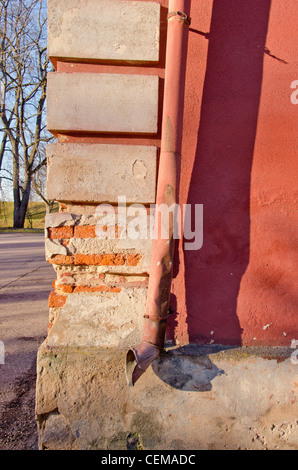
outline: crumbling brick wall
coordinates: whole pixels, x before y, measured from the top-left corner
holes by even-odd
[[[45,248],[47,261],[52,264],[57,277],[49,298],[49,319],[47,339],[40,349],[38,362],[37,411],[40,436],[44,436],[52,422],[59,428],[62,419],[61,411],[52,396],[59,396],[59,371],[52,376],[52,359],[47,363],[47,353],[55,351],[54,357],[63,357],[59,366],[61,371],[70,360],[71,351],[82,349],[86,355],[95,349],[124,351],[141,340],[151,255],[151,240],[130,239],[123,224],[123,210],[127,224],[133,218],[126,213],[127,207],[140,202],[148,213],[148,231],[149,227],[149,205],[155,203],[155,196],[160,138],[166,23],[166,14],[159,2],[102,1],[92,0],[87,3],[76,0],[48,0],[48,54],[55,68],[48,76],[47,115],[47,127],[57,139],[56,143],[47,146],[47,198],[59,202],[59,212],[48,214],[45,223]],[[103,223],[97,211],[102,203],[114,209],[115,217]],[[45,439],[41,437],[41,448],[48,448]],[[51,375],[51,386],[46,378]],[[52,446],[66,445],[55,442]]]
[[[294,117],[285,104],[293,107],[287,95],[295,64],[290,55],[294,27],[288,28],[286,41],[279,41],[292,17],[293,1],[287,5],[266,1],[212,2],[191,2],[194,18],[188,52],[184,137],[179,202],[203,203],[207,205],[204,221],[204,246],[200,252],[182,252],[181,244],[172,288],[175,301],[175,315],[171,315],[168,324],[175,331],[176,347],[159,358],[134,387],[127,387],[124,371],[126,350],[140,341],[145,307],[151,252],[151,239],[126,239],[121,212],[140,202],[147,208],[154,203],[160,143],[168,0],[141,1],[119,0],[48,0],[49,24],[48,52],[56,71],[48,76],[48,127],[58,141],[48,146],[47,197],[59,202],[59,212],[47,215],[45,231],[46,257],[56,274],[49,300],[49,335],[38,351],[36,412],[40,449],[127,449],[134,437],[138,449],[297,449],[297,364],[289,343],[297,331],[291,287],[295,274],[292,252],[294,241],[293,171]],[[102,221],[97,208],[103,203],[115,208],[115,218]],[[252,175],[250,165],[257,117],[259,129]],[[258,114],[264,56],[265,60],[264,79],[267,87]],[[285,186],[288,179],[290,183],[280,202],[276,182]],[[285,232],[285,247],[271,231]],[[264,50],[271,2],[271,30]],[[205,346],[177,347],[181,344],[201,341]],[[232,349],[242,342],[252,347]],[[247,264],[250,245],[250,265],[243,277]],[[284,162],[285,148],[287,152],[287,173]],[[282,44],[282,53],[279,60],[278,44]],[[280,138],[286,124],[289,132]],[[279,284],[285,275],[288,283]]]
[[[160,94],[163,88],[160,79],[165,67],[160,58],[161,9],[159,2],[92,2],[85,5],[78,1],[60,2],[52,0],[48,3],[49,19],[49,55],[57,70],[48,75],[48,128],[57,138],[57,143],[48,145],[47,152],[48,163],[47,198],[59,202],[59,213],[49,214],[46,220],[46,258],[53,266],[57,274],[49,300],[50,314],[48,345],[55,339],[55,345],[62,344],[56,335],[65,310],[75,297],[76,308],[73,317],[79,317],[81,303],[86,315],[86,295],[97,299],[101,329],[93,325],[97,345],[107,344],[108,329],[117,329],[121,323],[121,339],[108,342],[110,346],[130,347],[130,341],[139,338],[150,265],[151,240],[130,240],[120,220],[102,225],[97,213],[98,205],[105,203],[114,206],[117,219],[119,196],[126,199],[123,208],[134,203],[149,205],[155,202],[158,151],[160,136]],[[68,336],[65,343],[75,345],[78,339]],[[104,325],[108,310],[113,310],[112,318]],[[96,232],[100,227],[105,236],[98,237]],[[123,317],[128,309],[130,313],[125,324]]]

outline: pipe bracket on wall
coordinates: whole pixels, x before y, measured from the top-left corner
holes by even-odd
[[[180,11],[176,11],[174,12],[169,12],[167,16],[167,18],[168,20],[172,18],[177,17],[177,19],[181,22],[182,22],[186,23],[189,27],[191,23],[191,18],[185,13]]]

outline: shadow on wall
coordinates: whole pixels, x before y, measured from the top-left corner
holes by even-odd
[[[186,294],[187,324],[190,343],[204,344],[212,339],[217,344],[241,345],[241,329],[237,316],[237,299],[241,280],[249,261],[250,229],[250,179],[255,140],[262,80],[263,61],[271,0],[239,0],[231,5],[229,0],[214,0],[210,32],[207,36],[209,41],[207,64],[201,108],[201,113],[195,159],[188,195],[188,205],[204,204],[204,243],[200,251],[184,251],[186,277],[185,282]]]

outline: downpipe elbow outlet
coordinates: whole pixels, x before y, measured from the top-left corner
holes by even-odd
[[[162,350],[161,348],[155,345],[145,341],[142,341],[139,345],[129,350],[126,357],[126,362],[125,373],[128,386],[134,386],[136,382],[152,363],[160,354]]]

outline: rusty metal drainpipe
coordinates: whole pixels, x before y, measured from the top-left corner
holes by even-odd
[[[165,204],[170,207],[177,202],[177,169],[181,154],[185,77],[188,34],[190,22],[190,8],[191,0],[169,0],[167,43],[162,128],[160,161],[157,186],[156,207]],[[158,227],[158,236],[153,241],[151,263],[142,341],[139,345],[130,349],[126,357],[126,378],[129,386],[133,386],[139,378],[159,355],[164,347],[165,335],[167,322],[172,275],[172,264],[174,248],[173,227],[175,221],[173,217],[170,218],[168,239],[161,238],[160,213],[156,210],[155,227]]]

